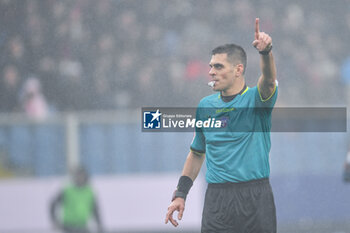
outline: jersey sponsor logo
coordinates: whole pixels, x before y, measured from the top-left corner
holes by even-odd
[[[236,109],[233,107],[231,108],[225,108],[217,109],[216,111],[217,115],[219,113],[224,113],[233,111]]]

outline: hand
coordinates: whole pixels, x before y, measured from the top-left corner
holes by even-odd
[[[178,226],[178,222],[173,218],[173,214],[175,210],[179,212],[178,215],[178,220],[181,220],[182,218],[185,207],[185,200],[182,198],[178,197],[174,199],[170,205],[169,205],[167,214],[166,215],[165,224],[167,224],[169,220],[174,225],[172,226],[176,227]]]
[[[263,51],[267,51],[272,45],[272,39],[269,35],[264,32],[260,32],[259,27],[259,18],[256,18],[255,27],[255,39],[252,44],[259,52]]]

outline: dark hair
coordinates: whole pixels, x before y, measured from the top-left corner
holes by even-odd
[[[212,55],[226,53],[228,61],[232,63],[233,64],[238,64],[236,63],[243,64],[244,67],[243,74],[245,73],[247,61],[247,57],[246,53],[242,47],[235,44],[227,44],[219,46],[212,50]]]
[[[72,178],[75,185],[80,186],[84,185],[89,182],[89,175],[87,170],[81,165],[79,165],[73,168],[72,169]]]

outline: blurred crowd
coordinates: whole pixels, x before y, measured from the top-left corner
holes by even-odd
[[[250,86],[255,85],[260,71],[258,54],[251,45],[253,39],[255,17],[260,17],[261,29],[272,36],[280,86],[279,106],[345,105],[345,85],[348,79],[350,62],[346,63],[350,53],[350,46],[347,40],[350,36],[350,7],[348,1],[297,1],[219,0],[215,1],[207,0],[173,0],[169,1],[157,0],[44,0],[0,0],[0,46],[1,50],[0,61],[0,112],[24,112],[33,117],[40,118],[57,111],[71,111],[117,109],[146,106],[196,106],[200,98],[212,92],[207,85],[211,49],[221,44],[232,42],[242,45],[247,50],[248,60],[246,78]]]

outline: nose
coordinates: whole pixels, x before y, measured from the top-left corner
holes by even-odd
[[[209,75],[213,77],[214,75],[215,77],[216,73],[213,67],[211,69],[210,67],[209,74]]]

